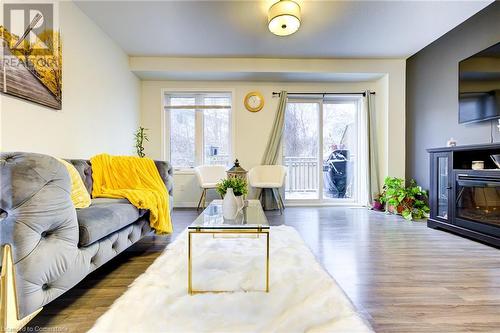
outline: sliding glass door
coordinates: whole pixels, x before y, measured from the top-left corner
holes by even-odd
[[[323,150],[323,199],[341,199],[355,201],[357,197],[357,188],[356,183],[358,170],[357,166],[358,148],[358,105],[357,101],[350,100],[344,101],[326,101],[323,104],[323,140],[322,144]]]
[[[310,199],[319,199],[319,171],[318,167],[320,160],[319,152],[320,143],[318,139],[320,135],[320,102],[296,102],[290,101],[287,105],[285,116],[284,145],[284,164],[287,168],[287,173],[285,191],[285,199],[293,200]]]
[[[286,111],[285,120],[284,145],[283,153],[284,157],[284,164],[287,168],[287,179],[285,189],[285,199],[291,202],[332,202],[356,204],[359,200],[359,183],[360,167],[358,161],[361,140],[360,136],[360,100],[355,97],[344,96],[327,99],[321,99],[313,100],[309,99],[289,100]]]

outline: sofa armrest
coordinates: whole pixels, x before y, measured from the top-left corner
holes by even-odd
[[[16,273],[17,291],[20,315],[23,316],[37,309],[58,294],[62,293],[67,283],[72,283],[72,277],[67,277],[68,269],[79,259],[78,242],[79,237],[76,211],[72,203],[70,195],[71,184],[69,175],[64,165],[52,157],[45,155],[29,153],[0,153],[0,244],[11,244]]]
[[[173,188],[174,184],[173,175],[173,168],[171,164],[169,162],[165,161],[161,161],[155,160],[154,162],[157,168],[162,179],[165,184],[170,196],[173,196]]]

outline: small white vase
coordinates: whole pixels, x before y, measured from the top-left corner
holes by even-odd
[[[224,197],[222,206],[223,214],[224,219],[232,220],[236,218],[237,214],[238,214],[239,208],[238,202],[235,196],[232,188],[228,188]]]
[[[244,204],[243,195],[238,195],[240,196],[236,196],[236,199],[238,207],[238,212],[242,210],[244,208]]]

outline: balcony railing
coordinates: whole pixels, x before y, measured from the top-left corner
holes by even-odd
[[[220,154],[222,155],[207,156],[205,162],[205,164],[212,165],[228,165],[230,161],[229,160],[229,155],[225,154],[225,155]]]
[[[288,192],[314,192],[318,190],[318,157],[284,157],[284,165],[287,169],[286,184],[285,190]]]

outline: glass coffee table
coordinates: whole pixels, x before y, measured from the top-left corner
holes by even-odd
[[[265,279],[266,283],[265,292],[269,292],[269,235],[270,227],[259,200],[246,200],[244,208],[240,212],[234,220],[225,220],[222,213],[222,200],[213,200],[210,204],[197,218],[188,228],[188,291],[190,295],[198,293],[215,292],[225,292],[223,291],[212,291],[194,290],[192,287],[192,251],[193,235],[198,234],[211,234],[215,236],[217,234],[231,235],[229,234],[240,235],[253,235],[259,237],[262,235],[266,235],[266,268]]]

